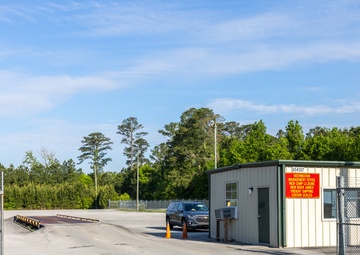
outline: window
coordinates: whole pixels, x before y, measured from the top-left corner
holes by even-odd
[[[178,203],[178,206],[177,211],[182,211],[183,210],[183,206],[182,203]]]
[[[323,194],[324,202],[323,200],[324,206],[324,219],[332,219],[337,217],[336,212],[336,189],[324,189]]]
[[[344,194],[344,215],[347,219],[356,218],[360,218],[360,189],[358,188],[348,188],[344,189],[345,193]],[[336,203],[337,195],[336,189],[324,189],[323,194],[324,192],[324,219],[336,219],[337,217],[337,207]]]
[[[235,182],[231,182],[233,183],[226,183],[226,206],[237,206],[237,183]]]

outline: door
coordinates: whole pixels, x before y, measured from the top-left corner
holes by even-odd
[[[259,239],[259,243],[264,243],[269,244],[270,242],[270,231],[269,210],[269,188],[258,188],[258,223]]]
[[[181,220],[183,216],[183,210],[184,212],[183,204],[180,202],[179,201],[177,209],[174,215],[174,220],[179,227],[181,224]]]

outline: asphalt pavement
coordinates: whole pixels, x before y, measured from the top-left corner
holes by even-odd
[[[246,245],[235,242],[220,242],[210,238],[207,230],[189,230],[185,239],[181,228],[174,227],[170,233],[170,238],[166,238],[165,213],[134,212],[106,209],[104,210],[41,210],[19,211],[4,211],[4,245],[5,254],[34,254],[41,255],[62,254],[91,255],[99,254],[146,255],[168,255],[170,250],[183,255],[199,255],[218,254],[235,255],[278,254],[282,255],[301,254],[317,254],[336,255],[336,247],[306,248],[275,248],[258,245]],[[39,230],[31,231],[14,223],[13,218],[17,215],[27,216],[42,221],[44,226]],[[59,219],[57,215],[70,216],[69,218],[63,217]],[[96,221],[87,221],[83,219],[91,219]]]

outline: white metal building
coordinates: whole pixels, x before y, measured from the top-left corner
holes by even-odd
[[[215,169],[208,171],[209,177],[209,191],[210,221],[209,234],[210,238],[217,238],[230,240],[250,244],[263,244],[275,247],[303,247],[336,246],[336,177],[339,176],[360,178],[360,162],[320,161],[303,161],[280,160],[263,162],[242,164]],[[225,220],[221,220],[217,209],[225,208],[229,206],[236,209],[234,218],[226,221],[226,225],[224,225]],[[356,201],[355,205],[360,212],[360,202]]]

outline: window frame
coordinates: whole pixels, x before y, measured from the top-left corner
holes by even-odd
[[[344,204],[345,208],[344,209],[345,215],[344,215],[347,220],[351,220],[352,219],[356,220],[360,219],[360,188],[344,188],[345,192],[345,199]],[[335,188],[323,188],[322,211],[323,209],[323,220],[328,221],[336,221],[337,219],[337,189]],[[325,192],[330,192],[328,191],[332,192],[330,199],[331,199],[331,207],[332,205],[331,211],[332,217],[326,217],[326,211],[325,206],[326,208],[325,199],[326,199]],[[350,193],[353,192],[353,195]],[[332,215],[335,214],[335,216]]]
[[[322,195],[323,195],[322,204],[323,220],[328,221],[336,221],[337,219],[337,189],[335,188],[323,188]],[[326,199],[326,197],[325,192],[331,193],[330,196],[330,203],[324,203],[329,201],[324,200]],[[331,210],[327,210],[326,208],[327,206],[325,205],[330,205],[331,203]],[[327,211],[331,213],[331,217],[326,217],[327,215]],[[333,213],[335,212],[335,214],[333,217]]]
[[[230,181],[225,183],[225,205],[226,207],[231,206],[238,206],[238,199],[239,185],[237,181]],[[229,194],[230,196],[230,197],[228,196]],[[235,190],[234,188],[235,185]],[[228,188],[229,186],[229,190]]]

